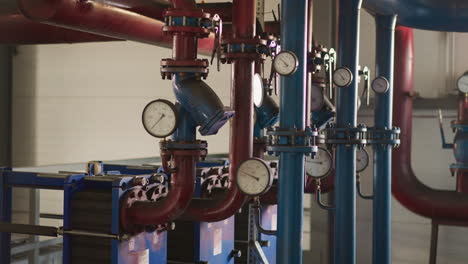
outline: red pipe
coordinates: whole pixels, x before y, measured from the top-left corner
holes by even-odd
[[[460,97],[458,107],[458,119],[457,123],[464,125],[468,125],[468,94],[460,94]]]
[[[122,208],[121,213],[121,222],[123,226],[127,228],[131,225],[156,225],[166,223],[172,221],[182,214],[191,200],[194,192],[195,187],[196,163],[199,157],[194,151],[176,151],[173,156],[173,165],[176,169],[176,172],[171,174],[170,190],[165,198],[161,201],[156,202],[146,201],[138,201],[133,203],[130,207]]]
[[[83,0],[59,0],[55,1],[41,0],[18,0],[19,8],[24,16],[35,21],[50,25],[97,34],[113,38],[136,41],[150,44],[168,46],[172,43],[172,37],[164,34],[163,29],[164,23],[160,21],[126,10],[105,4]],[[214,37],[210,36],[209,38],[201,39],[198,46],[199,50],[206,54],[210,54],[214,45]]]
[[[232,67],[231,107],[235,110],[236,114],[231,120],[230,153],[230,169],[229,173],[230,181],[230,186],[227,192],[223,198],[219,200],[193,200],[187,209],[182,218],[186,220],[191,220],[211,222],[220,221],[232,216],[241,209],[247,198],[237,187],[235,183],[236,170],[242,161],[252,157],[253,139],[253,112],[252,89],[252,80],[254,73],[254,63],[252,59],[243,58],[234,60]],[[246,39],[252,39],[255,35],[256,14],[255,7],[255,1],[233,0],[233,38]]]
[[[425,185],[416,178],[411,166],[411,146],[412,124],[413,101],[411,96],[413,92],[414,45],[413,36],[413,30],[409,28],[398,26],[396,30],[395,55],[395,72],[394,119],[394,124],[401,128],[401,146],[393,152],[392,166],[393,176],[392,191],[394,196],[400,203],[413,212],[432,219],[444,221],[455,221],[464,222],[468,221],[468,195],[454,191],[436,190]]]
[[[32,21],[19,14],[14,14],[6,16],[0,16],[0,44],[49,44],[69,43],[90,42],[113,41],[118,40],[118,39],[72,30],[48,25],[35,22]]]

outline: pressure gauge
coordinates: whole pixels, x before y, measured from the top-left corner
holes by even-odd
[[[253,101],[255,106],[260,107],[263,101],[264,91],[263,85],[263,81],[262,77],[258,74],[253,75],[252,84]]]
[[[327,176],[330,172],[332,168],[332,164],[333,164],[331,155],[326,149],[319,147],[317,152],[314,158],[313,159],[309,156],[308,155],[305,159],[305,170],[307,175],[311,177],[317,178],[321,178]]]
[[[457,84],[457,88],[458,88],[460,92],[464,93],[468,93],[468,72],[467,72],[458,79]]]
[[[312,84],[311,87],[311,111],[318,111],[323,107],[324,103],[324,98],[323,91],[322,87],[319,86],[315,84]]]
[[[258,196],[267,192],[270,188],[273,182],[273,176],[271,172],[270,168],[263,160],[256,158],[252,158],[247,160],[243,161],[237,169],[236,174],[236,183],[240,190],[245,194],[251,196]]]
[[[297,69],[298,67],[298,59],[296,55],[290,51],[283,51],[276,55],[276,56],[273,61],[273,66],[275,71],[281,75],[286,76],[292,75]]]
[[[174,132],[177,127],[178,120],[177,109],[174,104],[167,100],[161,99],[156,100],[152,101],[146,105],[143,111],[142,118],[142,122],[145,129],[149,134],[155,137],[162,138],[166,137],[170,135]]]
[[[364,149],[358,149],[356,153],[356,172],[359,173],[363,171],[368,167],[369,163],[369,157],[368,152]]]
[[[385,77],[381,76],[379,77],[378,77],[372,81],[371,87],[375,93],[379,94],[383,94],[387,92],[389,90],[390,86],[389,82]]]
[[[341,68],[336,69],[333,74],[333,81],[336,86],[342,87],[346,87],[350,85],[352,83],[353,79],[353,75],[350,69],[349,69],[345,67],[341,67]]]

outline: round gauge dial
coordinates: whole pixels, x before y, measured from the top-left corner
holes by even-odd
[[[358,149],[356,153],[356,172],[359,173],[363,171],[368,167],[369,163],[369,157],[368,152],[364,149]]]
[[[333,164],[331,155],[326,149],[319,147],[317,152],[314,158],[309,157],[308,155],[305,159],[305,170],[307,175],[311,177],[317,178],[321,178],[327,176],[330,172],[332,168],[332,164]]]
[[[375,93],[382,94],[386,93],[389,90],[390,86],[389,82],[385,77],[381,76],[379,77],[378,77],[372,81],[371,87]]]
[[[323,91],[322,87],[319,86],[315,84],[312,84],[311,87],[311,111],[318,111],[323,107],[324,103],[324,98]]]
[[[345,67],[341,67],[341,68],[336,69],[333,74],[333,80],[334,84],[340,87],[345,87],[349,86],[352,83],[353,79],[353,75],[350,69],[349,69]]]
[[[167,100],[162,99],[158,99],[151,102],[146,105],[143,111],[142,118],[142,122],[145,129],[149,134],[155,137],[162,138],[166,137],[170,135],[174,132],[177,127],[178,116],[177,115],[177,109],[174,104]]]
[[[273,182],[273,176],[271,172],[270,168],[263,160],[256,158],[252,158],[242,162],[238,168],[236,172],[236,183],[240,190],[247,195],[252,196],[258,196],[267,192],[270,188]]]
[[[457,88],[458,88],[460,92],[464,93],[468,93],[468,72],[467,72],[458,79],[457,84]]]
[[[261,76],[257,73],[258,74],[255,74],[252,80],[252,84],[253,100],[255,106],[260,107],[263,101],[264,91],[263,84],[263,80]]]
[[[280,74],[280,75],[287,76],[292,74],[297,70],[298,66],[298,60],[297,56],[293,53],[289,51],[283,51],[276,55],[276,56],[273,61],[273,66],[276,72]]]

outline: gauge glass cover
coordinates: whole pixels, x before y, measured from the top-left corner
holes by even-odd
[[[253,101],[255,106],[260,107],[263,101],[264,91],[263,84],[263,80],[261,76],[257,73],[258,74],[255,74],[252,80],[252,86],[253,97]]]
[[[142,122],[145,129],[149,134],[155,137],[162,138],[166,137],[170,135],[174,132],[177,127],[178,116],[177,115],[177,110],[174,104],[167,100],[162,99],[158,99],[151,102],[146,105],[143,111],[142,118]]]
[[[460,92],[464,93],[468,93],[468,74],[465,74],[458,79],[457,84],[457,88],[458,88]]]
[[[245,194],[251,196],[258,196],[268,191],[271,186],[273,182],[273,176],[271,172],[270,168],[263,160],[255,158],[251,158],[241,163],[236,172],[236,183],[240,190]]]
[[[384,77],[380,76],[373,80],[371,86],[374,92],[380,94],[386,93],[389,89],[390,85],[388,80]]]
[[[319,86],[315,84],[312,84],[311,87],[311,111],[318,111],[323,108],[324,102],[324,98],[323,91],[322,87]]]
[[[297,56],[293,53],[289,51],[283,51],[276,55],[274,59],[273,64],[275,71],[281,75],[286,76],[293,74],[297,69],[298,67],[298,60]]]
[[[350,85],[353,79],[353,76],[352,71],[345,67],[343,67],[335,70],[335,71],[333,74],[333,80],[334,84],[340,87],[346,87]]]
[[[361,172],[365,170],[368,167],[369,163],[369,157],[368,152],[364,149],[358,149],[356,153],[356,172],[360,173]]]
[[[305,159],[305,170],[307,175],[311,177],[317,178],[321,178],[327,176],[330,172],[332,168],[332,157],[331,155],[326,149],[319,147],[317,152],[314,158],[309,157],[308,155]]]

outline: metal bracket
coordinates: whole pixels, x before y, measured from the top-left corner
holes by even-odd
[[[278,155],[282,152],[291,152],[302,153],[314,156],[318,149],[317,145],[319,140],[319,136],[317,128],[311,128],[309,127],[304,130],[298,130],[294,128],[289,130],[282,129],[278,127],[267,129],[268,140],[268,144],[266,148],[269,155],[273,154]]]

